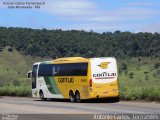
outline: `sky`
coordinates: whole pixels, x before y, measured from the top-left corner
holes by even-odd
[[[160,32],[160,0],[0,0],[0,27],[18,27],[38,29],[44,29],[42,28],[48,29],[77,30],[81,30],[90,31],[92,30],[99,33],[106,32],[113,32],[117,30],[124,31],[128,31],[137,33],[138,32]],[[42,4],[39,9],[34,8],[30,9],[24,9],[20,8],[18,9],[14,9],[8,8],[8,6],[3,4],[5,2],[43,2],[43,6]],[[34,5],[31,6],[34,7]]]

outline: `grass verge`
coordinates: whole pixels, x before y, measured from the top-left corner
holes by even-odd
[[[31,86],[2,86],[4,87],[0,87],[0,96],[31,96]]]
[[[156,101],[160,102],[160,88],[158,87],[133,87],[135,88],[128,87],[124,87],[126,88],[121,88],[120,91],[120,99],[125,100],[137,100],[152,101]]]

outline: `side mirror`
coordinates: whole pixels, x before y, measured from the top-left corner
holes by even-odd
[[[27,78],[31,79],[32,77],[32,71],[29,71],[27,74]]]

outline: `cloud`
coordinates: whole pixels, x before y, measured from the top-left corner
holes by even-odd
[[[122,7],[123,6],[112,9],[107,9],[108,5],[107,7],[108,4],[105,5],[106,8],[104,9],[101,8],[100,4],[92,0],[45,0],[45,5],[41,6],[41,9],[37,11],[41,11],[46,12],[52,15],[61,20],[73,21],[77,21],[96,22],[105,22],[130,21],[147,19],[151,17],[154,17],[154,15],[160,15],[160,11],[155,9],[154,10],[149,8],[141,8],[131,5],[143,5],[156,4],[156,2],[151,2],[153,3],[147,2],[134,2],[126,3],[127,7],[126,6]],[[27,1],[32,2],[32,1],[36,2],[36,0],[25,0],[23,1]],[[21,1],[19,0],[7,0],[10,1]],[[42,2],[42,0],[37,0],[37,2],[40,1]]]
[[[156,4],[156,2],[152,3],[148,2],[140,2],[126,3],[127,6],[123,6],[114,8],[106,9],[107,7],[107,3],[105,6],[106,8],[101,8],[98,3],[95,2],[90,0],[54,0],[52,1],[46,1],[46,5],[45,6],[42,10],[43,10],[53,15],[55,15],[62,21],[68,21],[71,23],[68,25],[64,25],[59,27],[59,28],[68,29],[78,29],[82,30],[83,29],[88,31],[90,30],[99,31],[97,32],[106,31],[113,31],[117,30],[128,31],[137,31],[141,29],[141,30],[145,31],[147,29],[145,28],[140,28],[141,25],[142,27],[142,23],[138,22],[139,21],[148,20],[155,17],[160,15],[160,11],[159,10],[146,7],[136,7],[141,5],[145,6],[154,5]]]
[[[109,12],[108,15],[114,17],[118,20],[138,20],[145,19],[149,17],[153,17],[155,15],[160,15],[160,11],[156,10],[154,10],[143,8],[118,8],[120,9],[116,9]]]
[[[92,11],[89,11],[96,8],[96,5],[94,3],[87,0],[52,0],[54,1],[49,0],[48,2],[47,0],[45,6],[42,7],[43,10],[48,12],[52,14],[55,14],[61,16],[75,16],[84,15],[88,15],[92,13]]]
[[[134,21],[147,19],[154,16],[155,15],[159,15],[160,13],[160,11],[146,9],[138,8],[121,8],[117,9],[111,10],[106,10],[102,11],[96,10],[95,14],[91,14],[87,16],[83,15],[75,17],[73,16],[68,17],[70,18],[64,18],[67,20],[75,20],[95,22],[115,22],[120,21],[118,22],[125,21]]]
[[[127,5],[134,6],[142,6],[140,7],[144,6],[148,6],[159,5],[157,3],[153,2],[132,2]]]
[[[150,21],[154,20],[158,22],[159,17],[157,16],[160,16],[160,12],[159,8],[154,6],[158,6],[160,2],[155,1],[153,2],[130,2],[129,0],[126,2],[121,2],[122,4],[117,3],[113,2],[102,2],[91,0],[25,0],[23,1],[36,2],[45,2],[45,5],[41,5],[41,9],[31,9],[32,12],[32,10],[46,15],[44,16],[54,16],[54,20],[48,20],[51,22],[43,25],[49,26],[49,28],[52,28],[56,26],[60,29],[83,29],[89,31],[89,30],[93,30],[98,32],[105,31],[112,31],[117,30],[128,31],[126,30],[133,31],[159,31],[159,26],[158,28],[154,27],[160,25],[158,23],[154,24],[155,23],[151,24],[144,25],[143,22]],[[19,0],[6,0],[9,1],[21,1]],[[1,3],[0,5],[1,9],[3,6]],[[43,27],[42,23],[40,27]],[[63,26],[58,26],[58,25],[62,25]],[[46,17],[46,19],[50,19],[48,18]],[[40,20],[38,21],[42,21],[44,20]],[[35,17],[36,19],[36,14]]]
[[[42,7],[42,10],[54,15],[55,15],[61,19],[65,20],[74,20],[78,21],[84,20],[82,21],[99,22],[117,21],[134,20],[138,20],[145,19],[152,16],[156,14],[160,15],[160,11],[156,10],[148,9],[149,8],[145,8],[129,7],[131,6],[119,8],[107,10],[108,9],[101,9],[99,5],[98,7],[98,4],[92,1],[88,0],[56,0],[50,1],[51,0],[47,1],[44,7]],[[142,1],[141,4],[143,4]],[[150,4],[148,3],[146,3],[146,4]],[[137,4],[139,3],[134,3]],[[144,3],[145,5],[145,1]]]
[[[129,23],[125,24],[119,23],[84,23],[82,24],[75,24],[63,26],[59,26],[59,29],[70,30],[83,30],[90,31],[92,30],[100,33],[105,32],[113,32],[117,30],[124,31],[129,31],[137,33],[138,32],[149,32],[153,33],[157,32],[160,33],[160,23],[145,24],[137,23],[139,24],[135,23]]]
[[[79,30],[84,30],[89,31],[91,30],[102,33],[102,32],[113,31],[119,30],[124,31],[129,31],[127,30],[134,31],[136,30],[134,28],[139,26],[135,24],[127,24],[115,23],[117,24],[113,23],[83,23],[81,24],[75,24],[63,26],[59,26],[59,30],[61,27],[61,29],[68,30],[74,30],[72,29]]]
[[[112,13],[111,11],[112,14],[117,15],[117,14],[122,15],[149,15],[153,14],[160,13],[159,11],[145,8],[141,8],[131,7],[125,7],[127,8],[122,8],[114,10],[113,11]]]
[[[139,27],[139,31],[147,32],[156,33],[154,32],[159,32],[160,34],[160,23],[150,23],[152,24],[141,25],[143,26]]]

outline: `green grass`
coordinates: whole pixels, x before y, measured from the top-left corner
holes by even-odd
[[[125,88],[120,89],[120,99],[125,100],[138,100],[153,101],[159,101],[160,103],[160,88],[158,87],[136,87],[132,88],[128,87],[123,87]]]
[[[129,59],[130,58],[122,60],[117,60],[118,64],[119,71],[119,78],[120,98],[123,100],[136,100],[155,101],[159,101],[160,103],[160,66],[156,67],[155,66],[156,63],[160,63],[160,58],[141,58],[141,60],[138,58],[133,58]],[[26,78],[26,74],[31,68],[33,63],[39,61],[48,60],[45,58],[26,56],[15,50],[12,51],[14,52],[8,52],[8,48],[6,48],[1,52],[0,53],[0,95],[17,96],[30,96],[31,94],[31,81]],[[124,63],[126,66],[125,70],[124,67]]]
[[[13,52],[9,52],[8,49],[10,47],[6,47],[3,51],[0,52],[0,95],[4,95],[19,96],[26,96],[31,95],[31,81],[27,79],[27,72],[32,69],[32,66],[34,62],[43,61],[41,60],[46,60],[46,59],[38,57],[36,57],[26,56],[22,54],[18,51],[14,49],[13,48]]]
[[[15,86],[11,85],[13,86],[6,86],[0,87],[0,96],[31,96],[31,86]]]
[[[159,62],[160,60],[160,58],[141,58],[141,61],[138,60],[138,58],[131,58],[133,59],[123,60],[119,60],[119,69],[121,72],[119,75],[120,96],[121,99],[126,100],[136,100],[155,101],[160,101],[160,73],[157,71],[160,71],[160,66],[157,68],[155,68],[155,63]],[[121,71],[121,67],[124,62],[127,66],[127,73],[126,70],[122,70]],[[132,76],[131,74],[132,72]]]

